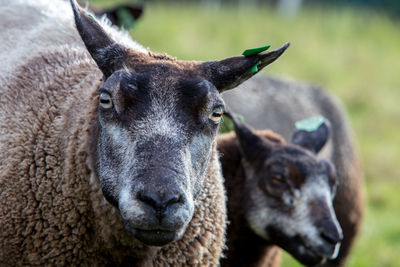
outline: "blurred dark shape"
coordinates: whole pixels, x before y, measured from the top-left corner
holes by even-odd
[[[301,8],[303,3],[303,0],[279,0],[277,4],[277,8],[279,13],[284,16],[289,17],[293,17],[297,15]]]
[[[385,13],[393,17],[400,17],[400,0],[299,0],[248,0],[170,0],[166,1],[158,0],[146,0],[153,2],[161,2],[189,3],[212,4],[217,6],[230,5],[236,5],[240,7],[251,6],[255,6],[260,7],[268,5],[277,9],[279,13],[286,15],[285,13],[289,13],[289,15],[293,15],[304,6],[312,6],[329,8],[336,7],[349,7],[369,10],[375,12],[375,11]],[[288,10],[284,9],[288,6]]]
[[[126,29],[130,29],[134,27],[137,21],[141,16],[143,14],[143,10],[144,10],[143,6],[138,4],[125,4],[127,5],[122,5],[114,7],[110,9],[103,10],[95,12],[95,15],[99,17],[103,15],[106,15],[109,20],[115,25],[119,27],[123,27]]]
[[[89,8],[96,16],[96,17],[100,17],[104,15],[109,19],[111,23],[119,27],[123,27],[128,30],[133,28],[136,24],[137,20],[142,16],[144,10],[144,6],[140,4],[122,4],[106,9],[102,9],[96,6],[90,5]],[[84,2],[79,0],[81,6],[85,6]]]
[[[358,8],[367,9],[375,11],[387,13],[389,15],[395,17],[400,17],[400,0],[305,0],[305,3],[312,5],[325,5],[337,7],[340,6],[350,6]]]

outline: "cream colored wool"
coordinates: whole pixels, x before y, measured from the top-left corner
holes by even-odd
[[[0,241],[0,266],[58,266],[62,265],[99,266],[107,264],[122,264],[128,259],[147,266],[200,265],[217,265],[225,240],[225,198],[215,145],[203,188],[196,201],[195,213],[182,239],[160,248],[144,246],[124,230],[118,210],[106,201],[102,194],[98,180],[93,171],[90,150],[92,146],[90,134],[92,124],[96,122],[98,99],[94,94],[101,82],[102,75],[86,50],[74,26],[72,14],[67,3],[41,0],[24,2],[18,1],[0,10],[0,34],[3,41],[0,46]],[[20,5],[21,17],[14,10]],[[118,39],[119,33],[113,33],[114,38]],[[131,46],[141,47],[132,41]]]

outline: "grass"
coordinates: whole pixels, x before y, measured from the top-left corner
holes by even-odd
[[[165,4],[149,4],[142,19],[131,33],[134,39],[145,46],[151,47],[153,51],[166,52],[181,59],[212,60],[239,55],[244,49],[269,44],[276,48],[287,41],[291,41],[291,46],[283,57],[262,72],[280,76],[288,76],[299,80],[311,82],[321,85],[341,98],[347,108],[357,139],[366,177],[366,188],[368,203],[363,227],[347,266],[398,266],[400,246],[400,170],[398,166],[400,161],[400,77],[400,22],[393,21],[383,15],[356,11],[351,9],[326,9],[308,8],[304,10],[295,18],[285,18],[275,14],[273,8],[231,7],[218,7],[210,5]],[[300,266],[285,254],[283,266]]]

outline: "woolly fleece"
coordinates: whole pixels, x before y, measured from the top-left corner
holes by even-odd
[[[173,242],[161,248],[143,246],[124,229],[118,210],[106,201],[102,194],[98,180],[94,173],[90,155],[91,141],[91,125],[96,122],[98,100],[94,93],[100,85],[102,74],[86,50],[74,26],[72,15],[68,2],[40,1],[14,1],[0,10],[0,34],[2,41],[0,47],[0,146],[0,266],[14,266],[18,265],[43,266],[77,265],[82,266],[117,265],[131,264],[135,266],[208,265],[217,265],[225,240],[225,197],[217,154],[214,146],[213,155],[208,168],[202,191],[196,200],[194,216],[181,240]],[[123,35],[114,31],[114,38],[121,40]],[[133,42],[124,40],[132,47],[142,48]]]

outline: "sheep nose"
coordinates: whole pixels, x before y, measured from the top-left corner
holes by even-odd
[[[164,197],[162,197],[158,194],[148,192],[144,193],[143,192],[138,194],[137,199],[145,203],[150,207],[156,211],[156,216],[160,219],[169,214],[167,211],[169,207],[173,206],[174,204],[183,203],[183,199],[182,195],[176,194],[168,195]]]
[[[320,236],[326,241],[332,244],[336,244],[341,242],[343,240],[343,236],[342,231],[339,231],[335,229],[334,231],[324,231],[320,232]]]

